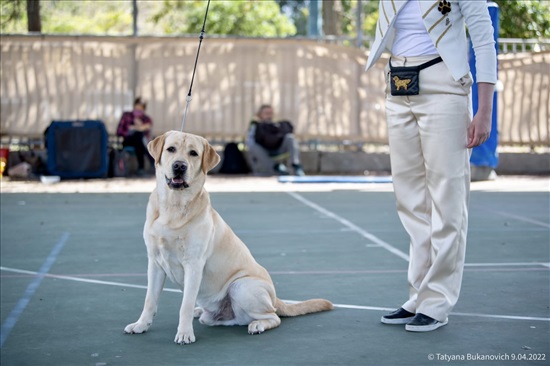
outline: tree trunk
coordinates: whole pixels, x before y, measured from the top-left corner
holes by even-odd
[[[27,10],[28,28],[28,32],[36,32],[41,33],[41,29],[40,8],[40,0],[27,0]]]
[[[334,35],[336,36],[341,35],[341,24],[340,20],[342,12],[341,0],[324,0],[322,8],[323,24],[323,30],[325,35]]]

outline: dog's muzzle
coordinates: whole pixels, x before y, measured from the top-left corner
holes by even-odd
[[[187,171],[187,164],[181,161],[177,161],[172,164],[172,169],[173,177],[171,178],[165,177],[167,185],[172,189],[184,189],[189,187],[189,186],[185,179],[185,175]]]

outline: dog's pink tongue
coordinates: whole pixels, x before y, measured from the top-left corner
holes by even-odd
[[[172,181],[173,183],[180,184],[184,183],[184,180],[181,178],[173,178]]]

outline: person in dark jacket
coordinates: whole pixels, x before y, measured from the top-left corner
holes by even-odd
[[[247,149],[249,154],[250,164],[254,174],[265,175],[286,175],[290,174],[287,169],[287,162],[289,159],[293,170],[294,174],[298,176],[306,175],[300,163],[299,148],[295,137],[292,131],[292,123],[285,121],[273,122],[274,113],[272,105],[264,104],[259,109],[254,120],[250,124],[246,141]],[[260,129],[265,132],[260,136]],[[261,128],[265,126],[270,128]]]

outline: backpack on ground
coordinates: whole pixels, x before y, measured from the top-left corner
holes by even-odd
[[[226,144],[224,148],[223,158],[221,167],[218,173],[227,174],[247,174],[251,171],[245,158],[243,154],[239,148],[237,143],[231,142]]]

